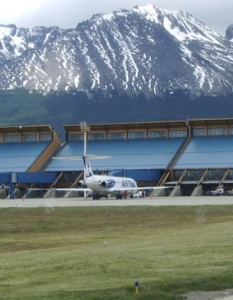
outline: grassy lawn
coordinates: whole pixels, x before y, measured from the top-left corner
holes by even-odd
[[[205,206],[201,207],[107,207],[97,208],[93,207],[57,208],[52,209],[38,208],[28,208],[0,209],[0,300],[12,299],[25,300],[44,299],[57,300],[62,299],[107,300],[128,299],[159,300],[183,299],[182,297],[187,291],[204,290],[219,290],[233,287],[233,206]],[[136,296],[134,284],[136,280],[140,282],[140,292]]]

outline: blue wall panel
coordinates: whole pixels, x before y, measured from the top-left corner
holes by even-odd
[[[165,169],[183,142],[184,138],[176,138],[172,139],[141,140],[107,141],[92,141],[87,144],[87,154],[106,155],[110,155],[111,157],[107,159],[97,159],[92,161],[91,163],[93,171],[100,170],[133,169]],[[83,168],[83,162],[78,160],[73,161],[71,160],[53,160],[45,171],[69,171],[82,170]],[[58,157],[67,156],[83,155],[83,142],[69,142],[59,154]]]
[[[33,163],[49,144],[48,142],[39,143],[37,142],[33,142],[31,143],[17,143],[1,144],[0,147],[0,172],[25,172]]]
[[[20,183],[52,183],[56,179],[57,175],[56,173],[29,173],[25,172],[19,173],[15,172],[9,173],[11,172],[7,173],[0,173],[0,184]]]
[[[126,172],[126,176],[129,177],[134,178],[134,180],[147,181],[159,181],[162,175],[162,171],[160,170],[127,170]]]
[[[9,183],[11,182],[11,173],[0,173],[0,184]]]
[[[24,172],[22,173],[17,173],[18,181],[20,183],[52,183],[56,179],[57,175],[56,173],[34,173]]]
[[[108,175],[117,176],[128,177],[136,179],[134,180],[147,181],[159,181],[160,177],[161,178],[163,171],[164,170],[114,170],[116,171],[109,172]]]
[[[194,137],[178,161],[173,169],[183,169],[212,168],[224,168],[233,167],[233,137],[228,137]]]

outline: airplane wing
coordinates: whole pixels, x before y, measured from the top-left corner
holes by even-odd
[[[49,190],[64,191],[71,191],[84,192],[82,191],[92,192],[92,190],[88,188],[29,188],[27,189],[31,191],[35,190],[33,191]]]
[[[147,186],[149,187],[144,187],[126,188],[116,188],[118,189],[111,191],[115,193],[123,191],[131,191],[146,190],[150,190],[163,189],[172,188],[175,186]],[[64,191],[68,191],[85,192],[92,192],[94,191],[89,188],[28,188],[28,190],[39,190],[37,191],[44,190],[49,190]]]
[[[92,192],[92,190],[88,188],[55,188],[56,191],[75,191],[80,192],[78,191],[82,192],[86,191],[87,192]]]
[[[173,185],[172,187],[170,186],[147,186],[149,187],[144,187],[128,188],[121,188],[116,190],[119,191],[126,191],[130,190],[128,191],[137,190],[135,191],[140,190],[151,190],[162,189],[173,188]]]
[[[131,191],[148,190],[165,189],[169,188],[173,188],[175,186],[149,186],[147,187],[126,188],[118,188],[115,190],[110,191],[116,193],[118,192],[125,191]],[[55,188],[55,190],[60,191],[83,191],[92,192],[94,191],[88,188]],[[107,188],[106,191],[107,192],[108,192]]]

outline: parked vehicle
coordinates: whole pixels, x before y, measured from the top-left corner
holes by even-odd
[[[142,191],[138,191],[133,193],[130,195],[130,198],[143,198],[143,194]]]

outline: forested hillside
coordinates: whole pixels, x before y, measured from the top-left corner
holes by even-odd
[[[141,122],[164,120],[172,120],[200,118],[233,118],[233,94],[226,96],[210,97],[199,95],[191,95],[186,91],[178,91],[165,94],[163,98],[155,98],[147,101],[142,95],[136,98],[129,98],[126,94],[120,95],[116,94],[114,98],[102,100],[102,93],[96,94],[89,99],[85,93],[51,93],[47,95],[43,95],[40,93],[30,93],[22,88],[15,91],[0,91],[0,103],[1,107],[0,114],[0,126],[44,124],[50,125],[56,129],[60,136],[64,139],[64,134],[63,125],[77,124],[81,121],[85,121],[90,124],[102,123]]]

